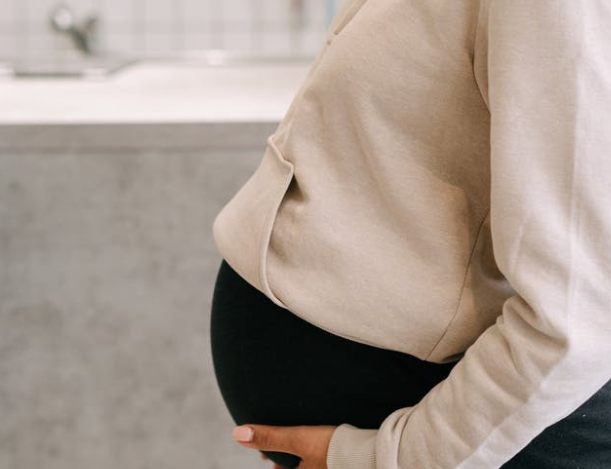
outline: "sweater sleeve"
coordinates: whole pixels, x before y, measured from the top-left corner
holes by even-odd
[[[377,429],[360,429],[348,424],[339,425],[332,436],[327,457],[328,469],[498,469],[549,426],[568,416],[598,391],[611,377],[611,173],[611,3],[606,0],[561,1],[555,0],[481,0],[487,5],[481,12],[477,41],[484,41],[479,60],[487,61],[487,91],[482,93],[491,113],[491,229],[496,263],[517,293],[505,301],[496,322],[477,338],[446,379],[433,388],[417,405],[394,410]]]

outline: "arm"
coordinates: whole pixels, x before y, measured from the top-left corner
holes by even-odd
[[[484,0],[478,36],[480,61],[487,62],[488,78],[484,95],[491,114],[491,228],[496,263],[517,293],[504,303],[500,317],[472,345],[447,378],[429,392],[416,406],[399,409],[387,417],[378,430],[364,430],[343,423],[333,433],[327,457],[328,469],[473,469],[501,467],[547,427],[571,414],[611,378],[611,182],[611,5],[605,0],[560,1],[556,0]]]

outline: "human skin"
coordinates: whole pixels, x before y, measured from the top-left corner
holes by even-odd
[[[235,428],[233,434],[234,439],[243,446],[263,451],[276,451],[290,453],[298,456],[302,459],[296,469],[328,469],[326,462],[328,448],[332,434],[337,426],[324,425],[312,426],[271,426],[255,424],[246,424]],[[275,463],[273,469],[285,469]],[[262,454],[265,460],[267,458]]]

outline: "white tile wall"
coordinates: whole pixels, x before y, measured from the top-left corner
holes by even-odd
[[[219,48],[257,55],[314,55],[323,40],[329,17],[329,11],[335,10],[340,0],[301,0],[303,6],[303,18],[300,31],[295,31],[291,18],[291,7],[300,0],[0,0],[0,60],[25,54],[49,54],[55,51],[74,48],[71,40],[51,28],[48,16],[52,9],[62,3],[70,7],[79,23],[92,14],[99,16],[98,30],[99,34],[98,44],[102,50],[160,56],[182,51],[194,51]]]
[[[284,26],[288,25],[290,8],[290,0],[278,1],[259,0],[260,7],[259,10],[259,15],[263,18],[265,18],[265,22],[269,24],[275,24]],[[314,2],[318,0],[305,0]],[[257,3],[256,0],[252,3]]]
[[[120,28],[132,28],[132,22],[135,16],[135,12],[137,7],[137,1],[129,1],[119,2],[112,0],[105,0],[99,3],[97,10],[102,18],[103,22],[114,27],[118,26]],[[6,0],[0,0],[1,1],[8,1]]]
[[[185,0],[182,10],[182,18],[185,24],[201,24],[210,22],[211,18],[211,12],[219,7],[216,4],[210,1]]]
[[[0,3],[0,26],[3,31],[6,26],[5,23],[14,21],[16,18],[16,2],[12,1],[2,0]]]
[[[92,14],[97,8],[92,0],[6,0],[0,0],[4,3],[10,1],[18,1],[18,3],[23,3],[27,5],[27,13],[25,18],[18,18],[19,20],[27,22],[35,28],[43,28],[51,31],[48,18],[51,11],[55,9],[59,4],[64,4],[73,10],[77,23]]]
[[[255,44],[252,39],[252,34],[247,32],[230,32],[226,31],[223,36],[223,48],[225,49],[242,53],[249,53],[253,52],[253,45]]]
[[[32,28],[28,36],[28,52],[37,53],[49,53],[56,50],[61,51],[75,49],[71,37],[55,34],[48,34],[45,28],[39,26]]]
[[[258,17],[260,17],[260,11],[256,8],[258,2],[251,0],[224,0],[218,3],[221,7],[218,12],[220,16],[219,20],[225,23],[226,27],[238,29],[239,28],[244,29],[249,27],[251,22]]]
[[[151,25],[155,27],[159,27],[162,25],[170,29],[172,22],[176,20],[174,13],[176,9],[179,9],[185,1],[177,0],[168,1],[170,0],[136,0],[135,5],[139,8],[135,11],[138,13],[134,16],[136,22],[143,23],[145,27]]]
[[[145,55],[165,55],[170,53],[174,50],[173,37],[170,31],[153,31],[147,30],[142,37],[144,39],[143,44]]]
[[[0,58],[10,56],[13,52],[15,48],[14,39],[14,35],[11,33],[7,33],[4,29],[0,29]]]
[[[189,29],[185,35],[184,34],[183,50],[188,51],[195,51],[211,49],[212,48],[210,35],[206,31],[203,26],[199,29],[194,27]]]
[[[134,35],[130,32],[115,31],[113,34],[108,34],[103,36],[104,41],[103,44],[104,49],[111,52],[118,52],[123,53],[127,55],[131,55],[135,51],[135,46]]]

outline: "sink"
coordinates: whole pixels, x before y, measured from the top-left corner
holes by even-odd
[[[90,56],[69,54],[63,55],[57,54],[49,56],[28,56],[17,59],[0,61],[0,76],[19,78],[62,78],[103,79],[107,78],[119,70],[140,60],[136,58],[116,55],[100,55]]]

